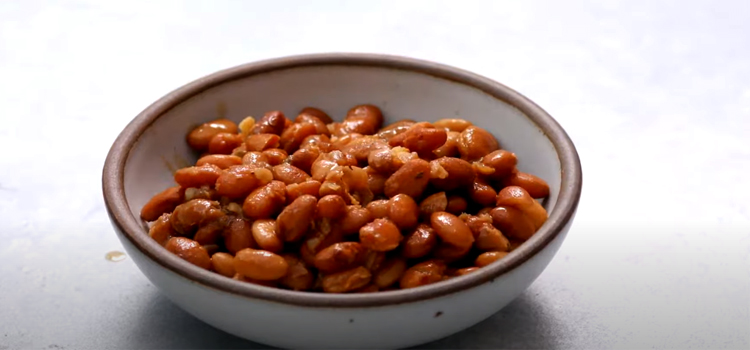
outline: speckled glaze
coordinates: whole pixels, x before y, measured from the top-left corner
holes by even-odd
[[[560,247],[574,217],[581,191],[582,181],[580,162],[574,146],[562,128],[542,109],[516,92],[496,82],[452,67],[401,57],[365,54],[320,54],[281,58],[234,67],[197,80],[174,91],[147,108],[129,124],[114,143],[104,166],[103,188],[106,205],[114,227],[127,252],[150,281],[175,303],[194,316],[226,332],[258,342],[284,348],[401,348],[428,342],[463,330],[494,314],[515,298],[539,276]],[[551,217],[534,236],[505,258],[471,274],[428,286],[406,290],[357,295],[333,295],[279,290],[236,281],[196,267],[172,255],[148,237],[145,224],[138,219],[140,208],[154,194],[173,184],[172,170],[196,160],[185,141],[185,135],[194,126],[209,120],[222,117],[238,121],[249,115],[258,117],[268,110],[280,109],[291,117],[304,106],[315,106],[340,119],[351,106],[369,102],[382,108],[387,123],[404,118],[432,121],[442,118],[464,118],[492,132],[503,147],[518,154],[520,170],[539,175],[549,183],[552,195],[544,202]]]

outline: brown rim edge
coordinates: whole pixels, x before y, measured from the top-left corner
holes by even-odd
[[[521,94],[498,82],[458,68],[423,60],[390,55],[355,53],[324,53],[284,57],[245,64],[220,71],[191,82],[171,92],[148,107],[131,121],[114,141],[105,161],[102,177],[103,193],[107,212],[123,234],[137,249],[163,267],[194,282],[210,288],[250,298],[309,307],[373,307],[420,301],[461,291],[493,280],[519,266],[541,250],[557,237],[576,211],[582,190],[582,171],[579,156],[572,141],[560,125],[540,107]],[[562,181],[557,203],[547,222],[533,237],[507,257],[474,273],[418,288],[377,293],[336,295],[275,289],[237,281],[197,267],[166,251],[146,234],[140,220],[131,214],[124,192],[124,168],[131,149],[146,129],[162,114],[181,103],[209,89],[228,82],[274,71],[309,66],[364,66],[411,71],[470,86],[513,106],[529,118],[548,138],[556,149],[561,162]]]

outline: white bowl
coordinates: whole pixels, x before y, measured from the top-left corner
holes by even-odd
[[[556,253],[567,234],[579,201],[582,183],[580,162],[573,143],[555,120],[530,100],[499,83],[466,71],[430,62],[401,57],[367,54],[318,54],[274,59],[231,68],[194,81],[170,93],[147,108],[126,127],[114,143],[104,165],[103,178],[104,198],[113,226],[125,249],[148,279],[171,300],[192,315],[221,330],[257,342],[284,348],[401,348],[429,342],[461,331],[491,316],[523,292],[541,273]],[[382,109],[387,123],[404,118],[427,121],[453,117],[464,118],[492,132],[503,147],[517,154],[520,170],[538,175],[549,183],[551,194],[544,204],[551,216],[536,234],[506,257],[474,273],[419,288],[375,293],[338,295],[280,290],[237,281],[197,267],[168,252],[148,236],[146,226],[139,218],[140,208],[156,193],[173,184],[172,169],[188,165],[196,159],[185,141],[185,134],[198,124],[221,117],[238,121],[247,115],[260,116],[268,110],[281,110],[291,116],[305,106],[316,106],[335,116],[343,116],[348,108],[363,103],[375,104]]]

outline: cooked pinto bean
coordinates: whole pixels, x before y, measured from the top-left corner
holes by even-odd
[[[531,222],[534,226],[534,231],[538,230],[544,223],[547,219],[547,213],[540,203],[533,199],[529,193],[524,188],[517,186],[507,186],[498,193],[496,204],[498,206],[513,207],[521,211],[524,215],[528,217]]]
[[[406,237],[404,241],[401,253],[404,257],[412,259],[421,258],[428,255],[436,246],[438,242],[437,235],[432,227],[425,224],[420,224],[417,228]]]
[[[365,249],[359,242],[340,242],[327,247],[319,252],[315,256],[315,267],[320,271],[324,273],[333,273],[349,269],[360,265],[364,262],[365,254]]]
[[[432,214],[430,220],[432,228],[433,228],[442,241],[453,246],[462,248],[469,247],[469,249],[474,242],[474,238],[472,233],[468,226],[460,219],[455,215],[445,212],[437,212]]]
[[[333,121],[329,115],[327,113],[320,109],[312,107],[306,107],[301,110],[299,114],[300,115],[308,114],[317,118],[326,124],[332,123]]]
[[[159,193],[150,199],[142,208],[140,214],[141,218],[146,221],[153,221],[158,219],[163,214],[172,212],[180,204],[181,204],[184,198],[184,191],[178,186],[174,187],[171,187]]]
[[[214,136],[209,143],[208,148],[208,153],[213,154],[222,154],[227,155],[231,154],[233,150],[243,144],[244,138],[242,135],[238,134],[225,133],[221,133]]]
[[[346,215],[347,211],[346,203],[342,197],[337,195],[327,195],[320,198],[317,203],[317,215],[322,218],[335,219],[341,218],[342,216]]]
[[[260,249],[266,250],[274,253],[278,253],[282,251],[284,246],[283,241],[280,236],[276,221],[271,219],[260,219],[253,222],[251,227],[252,231],[252,235],[254,240]]]
[[[274,180],[250,193],[245,200],[243,206],[243,212],[248,217],[257,219],[262,218],[269,218],[280,212],[286,202],[286,187],[283,182]]]
[[[504,186],[517,186],[522,188],[527,191],[532,198],[544,198],[548,196],[550,192],[549,185],[542,179],[532,174],[516,171],[504,179]]]
[[[225,119],[219,119],[202,124],[191,131],[187,136],[187,142],[193,150],[200,152],[207,150],[212,139],[217,135],[223,133],[228,133],[230,134],[237,133],[238,129],[237,125],[232,121]]]
[[[173,237],[166,242],[165,247],[168,251],[189,262],[199,267],[206,269],[210,269],[211,265],[211,260],[206,250],[197,242],[184,237]]]
[[[498,149],[499,149],[499,144],[493,135],[481,128],[475,126],[471,126],[462,131],[458,143],[458,148],[462,158],[471,161],[480,159],[486,155]]]
[[[317,198],[311,195],[304,194],[298,197],[281,211],[277,218],[278,232],[279,236],[286,242],[295,242],[300,240],[306,234],[312,223],[315,217],[318,204]]]
[[[234,269],[234,263],[233,261],[234,257],[230,254],[222,252],[217,252],[211,256],[211,261],[212,269],[218,273],[227,277],[232,278],[236,273]]]
[[[410,197],[404,194],[398,194],[392,198],[391,198],[388,204],[388,218],[400,229],[409,229],[414,227],[418,224],[419,216],[419,209],[417,204],[412,197]]]
[[[478,267],[483,267],[488,265],[506,256],[509,253],[505,252],[491,251],[480,254],[476,259],[474,264]]]
[[[386,181],[384,191],[385,195],[392,198],[398,194],[404,194],[414,198],[419,198],[425,190],[430,180],[430,167],[429,162],[421,159],[414,159],[408,161],[392,175]]]
[[[286,254],[282,256],[286,261],[289,267],[285,276],[279,280],[280,284],[292,290],[303,291],[312,289],[315,278],[313,274],[303,261],[302,261],[294,255],[290,254]]]
[[[175,172],[174,176],[175,182],[183,188],[196,187],[200,187],[206,185],[214,185],[220,175],[222,170],[218,166],[211,164],[206,164],[201,166],[194,166],[180,169]]]
[[[233,166],[221,172],[215,182],[215,187],[218,195],[235,199],[245,197],[253,191],[258,188],[266,185],[273,180],[273,175],[271,171],[265,168],[259,168],[253,165],[240,165],[238,166]]]
[[[170,222],[174,230],[181,235],[193,234],[198,227],[220,218],[225,215],[220,208],[219,203],[203,199],[193,199],[176,207],[170,218]]]
[[[152,224],[149,230],[149,236],[162,246],[164,246],[168,240],[178,233],[173,229],[169,220],[170,220],[171,213],[164,213]]]
[[[322,287],[325,292],[332,293],[342,293],[352,291],[366,286],[370,281],[372,277],[372,273],[365,268],[360,266],[352,269],[328,275],[323,276],[322,281]]]
[[[360,232],[359,238],[363,246],[374,251],[389,251],[397,248],[403,238],[397,226],[387,219],[375,219],[374,221],[362,227],[359,232]]]
[[[501,179],[511,174],[517,165],[517,158],[515,154],[506,150],[497,150],[485,155],[482,159],[482,164],[492,167],[493,171],[489,176],[491,178],[497,180]]]
[[[243,249],[248,248],[255,248],[256,244],[253,238],[251,223],[247,220],[239,217],[235,217],[231,219],[223,231],[224,244],[226,248],[230,253],[234,254]]]
[[[231,155],[217,154],[212,154],[200,158],[196,163],[198,167],[209,164],[215,165],[221,169],[226,169],[230,167],[235,165],[239,165],[243,164],[242,158],[235,156]]]
[[[286,260],[282,257],[269,251],[247,248],[237,252],[234,258],[234,267],[236,272],[245,277],[256,280],[265,281],[276,280],[282,278],[287,274],[289,266]]]
[[[286,125],[287,119],[281,111],[272,111],[265,114],[260,120],[255,123],[254,127],[251,132],[251,134],[271,134],[280,135],[283,131]]]
[[[400,280],[400,287],[403,289],[418,287],[442,281],[447,267],[446,267],[445,263],[439,260],[429,260],[415,265],[406,270],[403,274]]]

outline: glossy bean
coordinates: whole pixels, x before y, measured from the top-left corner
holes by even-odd
[[[172,237],[166,242],[165,247],[168,251],[189,262],[203,269],[210,269],[211,265],[211,260],[206,250],[196,241],[183,237]]]
[[[269,251],[246,248],[236,253],[234,260],[234,267],[236,272],[245,277],[256,280],[267,281],[280,279],[286,275],[289,267],[287,261],[282,257]]]

